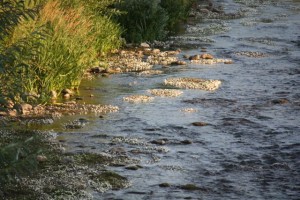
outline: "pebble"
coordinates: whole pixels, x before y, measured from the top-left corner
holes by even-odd
[[[168,139],[156,139],[158,140],[154,140],[149,143],[160,145],[165,145],[168,141]]]
[[[168,183],[162,183],[158,185],[160,186],[158,187],[165,187],[163,188],[168,187],[172,186]]]
[[[182,143],[180,144],[183,144],[188,145],[194,143],[190,140],[184,140],[180,142]]]
[[[204,122],[193,122],[192,125],[195,126],[207,126],[208,124]]]

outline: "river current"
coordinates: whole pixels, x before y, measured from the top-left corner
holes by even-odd
[[[104,193],[94,194],[96,199],[213,199],[300,199],[300,193],[300,1],[246,1],[220,0],[216,3],[222,6],[227,13],[241,11],[246,13],[244,18],[225,20],[204,20],[193,26],[202,28],[216,23],[224,28],[220,31],[205,36],[214,42],[202,42],[198,40],[187,40],[185,47],[190,44],[191,48],[184,48],[179,56],[201,54],[201,49],[206,48],[207,52],[219,58],[229,58],[233,60],[233,64],[202,65],[189,63],[188,66],[173,66],[164,69],[164,74],[149,76],[139,76],[135,73],[117,74],[107,78],[100,77],[82,84],[80,94],[87,103],[113,104],[120,107],[120,112],[107,114],[102,118],[95,116],[74,116],[88,118],[89,122],[83,129],[72,131],[58,130],[60,138],[64,138],[70,151],[79,152],[107,152],[111,149],[119,148],[127,155],[139,161],[142,167],[137,170],[129,170],[122,167],[108,167],[131,180],[132,187],[118,191],[108,191]],[[174,98],[164,98],[156,97],[153,102],[134,104],[123,101],[123,97],[135,94],[147,94],[147,89],[167,88],[163,84],[164,79],[171,77],[190,77],[222,80],[222,85],[218,90],[211,92],[196,90],[184,90],[181,96]],[[203,32],[192,31],[182,36],[195,38],[203,36]],[[192,122],[206,122],[207,126],[193,126]],[[181,112],[185,108],[194,108],[197,112]],[[188,184],[198,188],[184,188]],[[153,144],[163,140],[165,144]],[[92,93],[94,98],[87,97]],[[161,69],[161,65],[154,68]]]

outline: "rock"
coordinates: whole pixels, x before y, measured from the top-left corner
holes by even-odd
[[[57,93],[57,92],[53,90],[51,91],[50,92],[51,99],[57,99],[58,94]]]
[[[285,104],[289,103],[289,100],[285,98],[281,98],[279,99],[275,99],[271,101],[273,104],[282,104],[280,105]]]
[[[223,63],[225,64],[233,64],[233,61],[232,60],[228,60]]]
[[[7,112],[1,111],[0,112],[0,116],[7,116],[9,114]]]
[[[145,95],[131,95],[133,96],[124,97],[123,100],[130,103],[142,103],[149,102],[154,100],[154,97],[149,96]]]
[[[148,90],[148,92],[155,96],[166,97],[176,97],[181,95],[182,93],[183,95],[183,92],[179,90],[173,89],[151,89],[153,90]]]
[[[16,117],[17,115],[17,110],[15,109],[11,110],[8,110],[7,114],[11,117]]]
[[[73,91],[69,89],[63,89],[62,92],[62,94],[68,94],[72,95],[73,93]]]
[[[138,166],[134,165],[133,166],[129,166],[125,167],[125,169],[130,170],[138,170],[140,168]]]
[[[24,103],[20,104],[15,104],[14,108],[16,109],[18,113],[25,115],[30,114],[30,111],[31,113],[33,107],[32,106],[32,105]]]
[[[92,73],[99,74],[97,73],[102,73],[105,69],[101,67],[94,67],[90,69],[89,72]]]
[[[64,93],[66,94],[63,94],[63,98],[66,99],[68,99],[72,96],[68,93]]]
[[[199,58],[206,59],[213,59],[214,57],[210,54],[203,54],[199,56],[201,57]]]
[[[185,184],[187,185],[183,185],[179,187],[184,190],[188,190],[192,191],[195,190],[199,190],[199,187],[193,184]]]
[[[194,56],[190,56],[189,59],[190,60],[200,60],[200,55],[192,55]]]
[[[117,155],[125,155],[126,154],[126,150],[124,148],[120,147],[114,147],[110,149],[109,152],[109,153]]]
[[[150,48],[150,45],[146,43],[141,43],[140,46],[142,48]]]
[[[175,61],[170,64],[172,65],[186,65],[188,64],[184,61],[183,61],[177,60],[179,61]]]
[[[47,161],[47,157],[42,155],[37,155],[37,157],[36,158],[38,162],[43,162]]]
[[[165,85],[169,85],[180,88],[193,89],[199,89],[208,91],[212,91],[217,89],[220,87],[221,83],[221,81],[217,80],[208,80],[196,78],[188,78],[185,77],[181,78],[169,78],[164,80]]]
[[[93,180],[99,182],[97,183],[102,183],[109,184],[112,189],[114,190],[118,190],[120,189],[129,187],[131,185],[127,178],[124,177],[114,172],[108,171],[106,171],[92,178]]]
[[[190,140],[184,140],[179,143],[187,145],[194,143]]]
[[[165,145],[168,141],[168,139],[156,139],[158,140],[154,140],[149,143],[160,145]]]
[[[189,59],[191,57],[187,55],[183,55],[184,60],[185,59]]]
[[[153,49],[152,52],[154,54],[159,54],[160,53],[160,49]]]
[[[163,183],[159,184],[159,187],[168,187],[172,186],[168,183]]]
[[[192,125],[195,126],[207,126],[208,124],[204,122],[193,122]]]

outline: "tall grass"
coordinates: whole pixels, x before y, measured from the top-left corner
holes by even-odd
[[[8,82],[7,87],[1,88],[0,93],[3,96],[7,96],[16,101],[26,101],[33,100],[41,102],[46,102],[50,97],[50,93],[52,90],[59,92],[64,88],[78,87],[81,81],[83,75],[87,68],[97,63],[98,59],[112,49],[118,48],[120,44],[120,35],[121,31],[118,25],[112,22],[109,16],[105,16],[95,10],[91,11],[89,6],[85,6],[84,1],[74,0],[78,2],[69,7],[65,0],[49,0],[42,4],[38,4],[39,10],[36,18],[19,17],[14,28],[6,32],[6,37],[2,37],[0,56],[0,70],[2,70],[0,77],[1,82]],[[102,10],[106,6],[109,4],[104,4]],[[34,93],[35,99],[32,98]]]
[[[118,17],[118,21],[124,29],[124,33],[123,35],[128,42],[132,42],[137,43],[144,41],[148,41],[159,40],[163,39],[166,35],[165,27],[167,23],[168,17],[166,12],[160,5],[160,0],[151,0],[153,1],[145,0],[125,0],[117,5],[118,9],[124,13],[126,13]]]

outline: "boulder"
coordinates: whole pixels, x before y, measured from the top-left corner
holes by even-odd
[[[200,58],[205,59],[213,59],[214,57],[210,54],[204,53],[206,54],[202,54],[201,53]]]
[[[146,43],[142,43],[141,42],[140,47],[145,48],[150,48],[150,45]]]
[[[15,104],[14,108],[15,108],[17,112],[23,115],[31,114],[29,113],[31,112],[33,107],[32,106],[32,105],[25,103],[21,103],[23,104]]]

